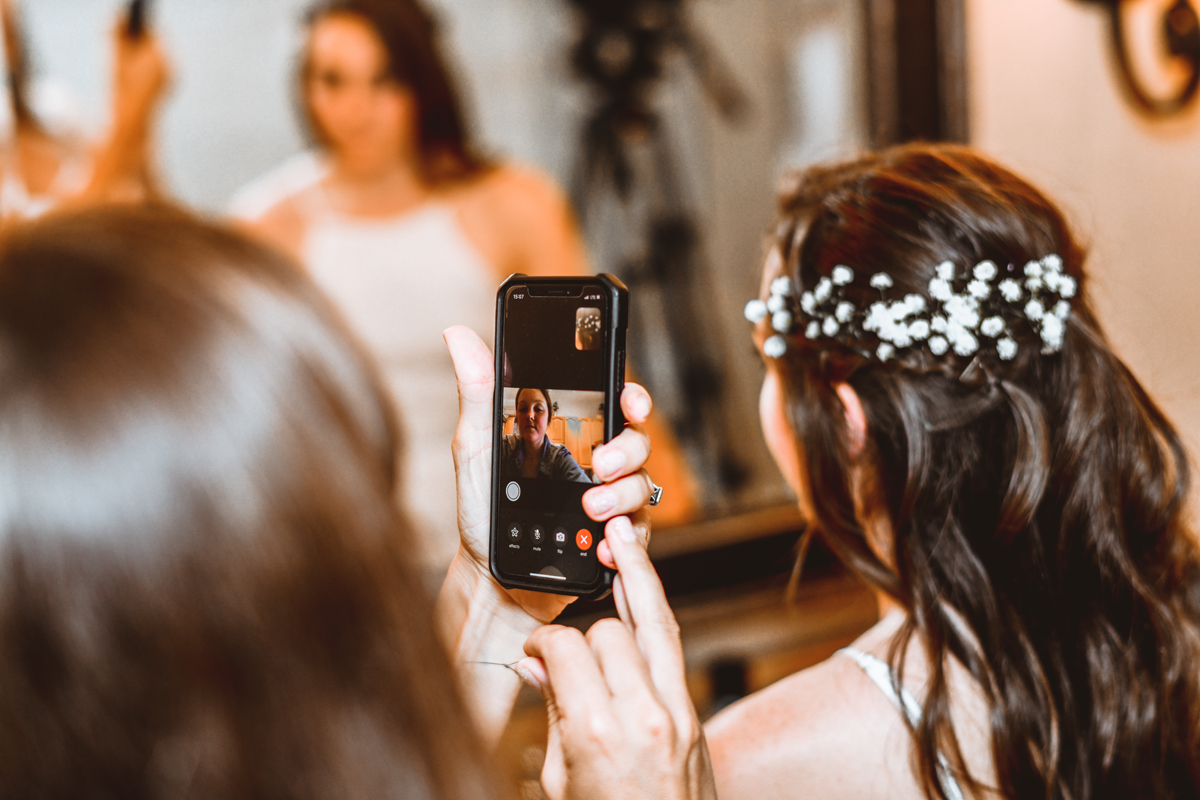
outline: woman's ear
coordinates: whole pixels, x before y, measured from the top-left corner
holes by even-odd
[[[834,385],[835,390],[843,406],[848,430],[851,434],[851,455],[856,457],[862,453],[866,445],[867,426],[865,414],[860,398],[852,387],[848,383],[842,382]]]

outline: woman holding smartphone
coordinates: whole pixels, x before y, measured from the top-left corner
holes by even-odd
[[[1188,457],[1173,427],[1109,345],[1090,302],[1084,253],[1055,204],[1014,174],[968,148],[920,143],[793,175],[782,193],[759,298],[747,307],[767,369],[761,400],[762,432],[813,530],[879,593],[882,619],[850,647],[729,707],[700,729],[689,706],[676,626],[647,559],[609,533],[623,589],[616,594],[624,625],[607,621],[587,634],[550,625],[533,633],[519,668],[550,704],[551,737],[543,781],[550,797],[795,798],[1186,798],[1200,794],[1200,555],[1183,513],[1190,486]]]

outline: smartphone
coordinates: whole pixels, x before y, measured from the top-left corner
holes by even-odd
[[[601,597],[611,589],[613,574],[595,557],[605,524],[589,519],[582,507],[582,495],[595,484],[591,468],[591,450],[620,433],[625,423],[619,400],[624,384],[626,330],[628,321],[628,290],[620,280],[606,273],[591,277],[530,277],[518,274],[507,279],[498,290],[496,323],[490,567],[502,586],[589,597]]]
[[[127,12],[126,33],[129,38],[134,39],[140,38],[143,34],[146,28],[146,24],[147,8],[149,0],[130,0]]]

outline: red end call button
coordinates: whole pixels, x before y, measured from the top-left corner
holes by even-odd
[[[576,538],[576,542],[579,549],[584,550],[588,550],[592,543],[592,533],[586,529],[580,529],[577,533]]]

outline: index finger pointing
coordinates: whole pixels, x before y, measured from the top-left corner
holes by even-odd
[[[654,683],[662,696],[675,710],[681,712],[692,707],[684,680],[684,660],[678,624],[667,602],[661,582],[649,559],[646,550],[635,541],[618,535],[606,537],[610,552],[617,566],[622,587],[628,622],[632,624],[639,647],[646,659]]]

